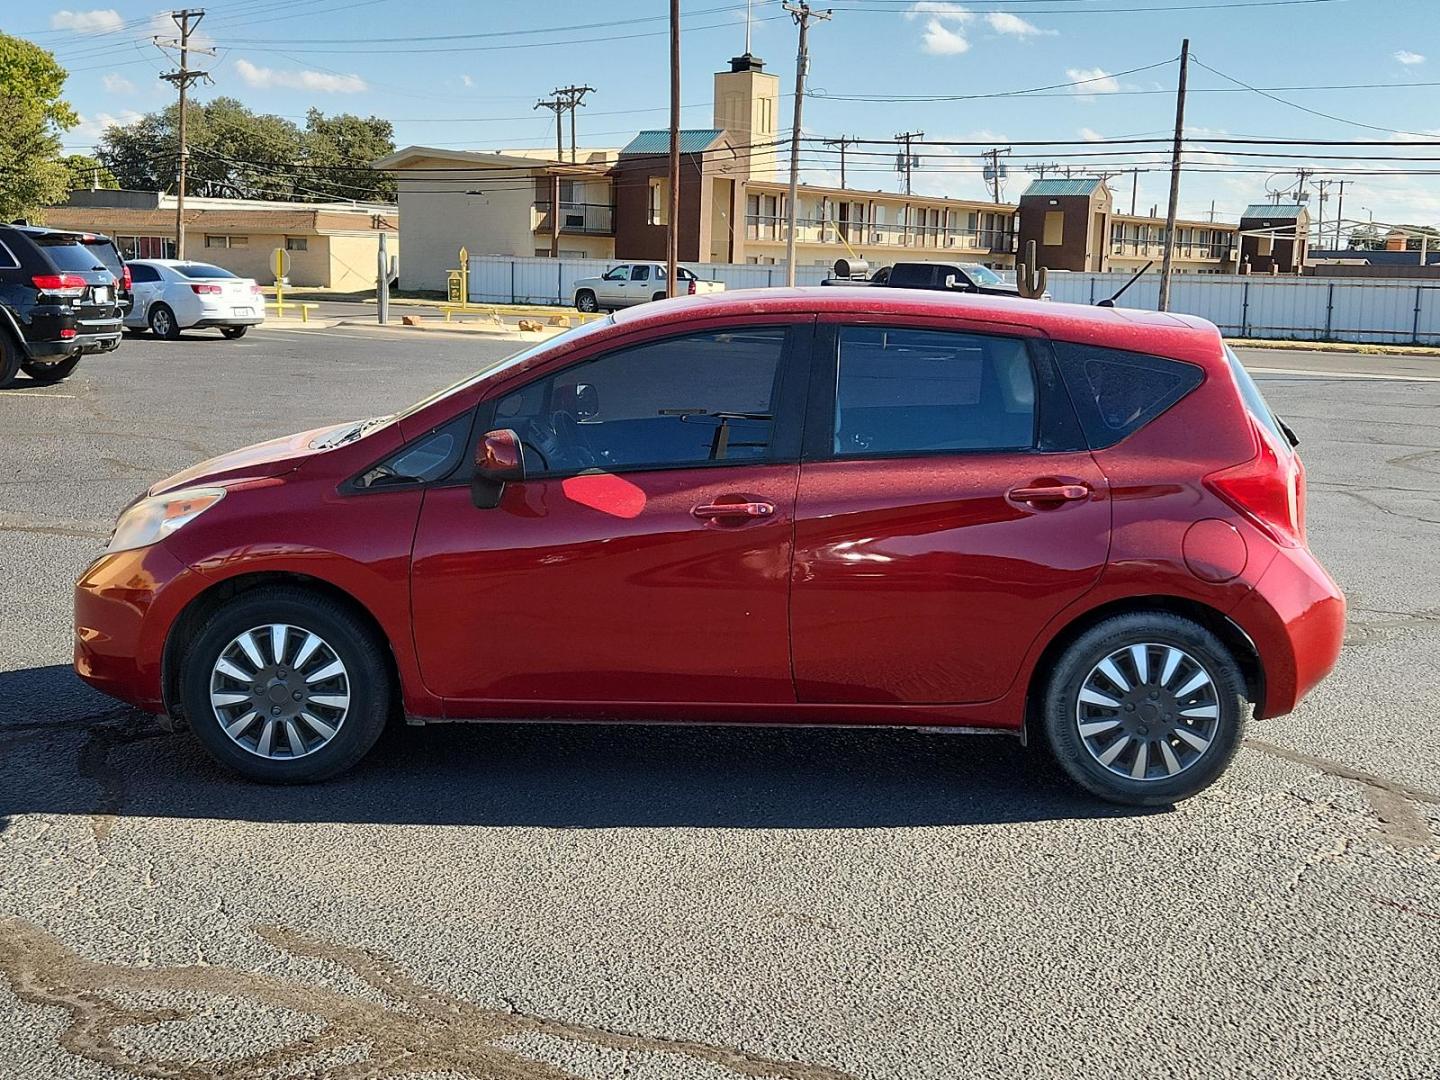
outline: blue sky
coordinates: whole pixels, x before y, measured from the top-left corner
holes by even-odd
[[[1172,124],[1179,39],[1189,35],[1196,59],[1234,79],[1263,88],[1376,84],[1364,89],[1271,91],[1329,119],[1243,89],[1200,66],[1192,68],[1187,128],[1193,135],[1398,140],[1440,132],[1440,85],[1440,46],[1440,0],[1309,0],[1263,6],[1232,6],[1248,0],[836,0],[834,18],[814,26],[805,133],[887,139],[899,130],[923,130],[931,140],[1077,140],[1075,145],[1016,151],[1078,166],[1143,167],[1137,202],[1142,212],[1164,201],[1168,177],[1159,154],[1142,155],[1132,146],[1087,146],[1085,140],[1168,135]],[[551,145],[554,119],[532,106],[559,84],[587,83],[597,89],[579,115],[583,145],[620,146],[635,129],[666,124],[668,62],[664,0],[613,4],[560,0],[544,4],[467,0],[425,4],[391,0],[215,0],[201,28],[219,55],[208,62],[217,80],[199,96],[234,95],[254,108],[302,119],[307,108],[379,114],[395,121],[397,142],[479,149]],[[170,66],[150,37],[174,30],[152,4],[116,0],[104,6],[34,2],[0,20],[0,28],[54,48],[73,73],[66,92],[86,121],[65,140],[71,148],[86,149],[103,126],[157,108],[173,98],[157,74]],[[1340,169],[1407,168],[1403,163],[1238,157],[1235,151],[1314,154],[1305,148],[1216,147],[1183,182],[1181,214],[1229,218],[1269,188],[1294,188],[1293,168],[1308,164],[1338,178]],[[744,47],[745,0],[684,0],[683,61],[687,127],[709,125],[712,73]],[[1345,192],[1345,218],[1440,224],[1440,176],[1353,176]],[[776,0],[753,0],[753,49],[789,90],[794,74],[795,28]],[[975,149],[923,150],[915,190],[982,198]],[[899,190],[887,147],[850,159],[850,186]],[[964,101],[841,101],[850,97],[968,95],[1081,82],[1039,95]],[[834,154],[807,149],[807,178],[835,182]],[[1383,147],[1333,150],[1351,154],[1426,154],[1426,150]],[[1015,198],[1026,183],[1018,159],[1005,193]],[[1121,206],[1130,203],[1129,175],[1112,181]]]

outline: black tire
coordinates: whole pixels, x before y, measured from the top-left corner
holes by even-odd
[[[1163,612],[1142,612],[1113,616],[1082,634],[1062,653],[1045,688],[1040,713],[1047,744],[1058,765],[1077,784],[1105,801],[1134,806],[1165,806],[1188,798],[1207,788],[1223,773],[1242,741],[1249,710],[1242,673],[1228,650],[1213,633],[1190,619]],[[1090,738],[1107,740],[1106,753],[1126,734],[1134,744],[1111,763],[1122,769],[1139,759],[1139,743],[1146,742],[1147,778],[1137,779],[1115,773],[1090,750],[1080,732],[1080,692],[1093,670],[1120,650],[1143,643],[1178,648],[1209,675],[1210,685],[1203,691],[1215,706],[1214,727],[1204,732],[1208,746],[1185,765],[1194,748],[1174,735],[1181,707],[1164,696],[1184,680],[1178,668],[1167,689],[1147,658],[1150,677],[1143,685],[1137,677],[1129,695],[1110,693],[1113,700],[1125,702],[1112,713],[1120,725],[1111,740],[1108,732]],[[1182,770],[1172,775],[1158,775],[1169,768],[1159,744],[1163,741],[1178,749]],[[1099,720],[1113,715],[1103,705]],[[1136,671],[1121,672],[1129,680]],[[1149,700],[1160,694],[1158,706]],[[1156,660],[1167,654],[1153,651]]]
[[[595,294],[592,290],[587,289],[578,291],[576,297],[576,306],[577,310],[583,313],[594,313],[599,311],[597,299]]]
[[[384,729],[392,709],[394,685],[385,645],[347,606],[328,597],[293,586],[273,586],[245,592],[221,606],[205,622],[181,658],[180,697],[188,723],[207,750],[221,764],[250,779],[270,783],[306,783],[326,779],[350,769],[367,754]],[[227,735],[211,703],[211,682],[215,665],[232,642],[252,628],[279,622],[317,634],[345,666],[348,679],[349,706],[331,739],[300,757],[263,757]],[[291,633],[289,653],[293,658],[298,648]]]
[[[651,298],[652,302],[667,299],[668,295],[666,292],[656,292]]]
[[[23,354],[4,328],[0,326],[0,389],[8,388],[22,367]]]
[[[152,332],[158,337],[169,341],[177,340],[180,336],[180,328],[173,312],[168,306],[162,303],[152,306],[147,316],[147,321]]]
[[[249,326],[239,326],[221,327],[221,333],[225,338],[234,340],[244,337],[248,331]]]
[[[22,361],[21,368],[32,380],[42,383],[54,383],[67,378],[74,370],[82,358],[77,355],[54,362],[39,362],[31,360]]]

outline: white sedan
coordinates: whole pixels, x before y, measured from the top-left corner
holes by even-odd
[[[158,337],[174,341],[184,329],[218,328],[226,338],[240,338],[251,327],[264,321],[264,297],[254,279],[240,277],[220,267],[199,262],[164,259],[146,259],[127,262],[131,272],[134,302],[123,323],[129,329],[149,329]]]

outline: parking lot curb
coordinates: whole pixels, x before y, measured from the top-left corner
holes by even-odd
[[[440,333],[464,336],[478,336],[502,340],[541,341],[560,333],[564,327],[547,327],[539,331],[521,331],[512,327],[497,326],[493,324],[470,324],[436,321],[432,323],[425,322],[409,325],[393,322],[382,325],[372,319],[352,318],[339,320],[338,325],[398,333]]]
[[[1426,358],[1440,358],[1440,347],[1418,345],[1350,343],[1346,342],[1325,342],[1267,339],[1226,338],[1226,343],[1236,348],[1315,352],[1333,354],[1378,355]]]

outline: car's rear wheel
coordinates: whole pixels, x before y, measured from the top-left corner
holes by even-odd
[[[4,330],[0,328],[0,389],[10,386],[22,366],[22,354],[17,345],[12,341]]]
[[[173,311],[166,304],[157,304],[149,311],[148,322],[152,331],[156,336],[166,340],[177,340],[180,335],[180,328]]]
[[[249,326],[235,326],[221,327],[221,332],[224,337],[228,339],[238,339],[243,337],[248,332]]]
[[[587,289],[578,291],[576,298],[576,306],[579,311],[585,313],[593,313],[598,311],[598,302],[595,293]]]
[[[65,379],[73,372],[80,361],[81,357],[77,355],[50,362],[27,360],[21,362],[21,369],[34,380],[43,383],[53,383]]]
[[[247,778],[268,782],[311,782],[331,777],[352,767],[371,749],[384,727],[391,708],[393,684],[384,644],[349,608],[331,598],[286,586],[246,591],[213,612],[183,656],[180,675],[181,698],[188,723],[214,758]]]
[[[1221,641],[1198,622],[1165,612],[1144,612],[1112,616],[1081,635],[1061,654],[1048,681],[1041,709],[1048,745],[1061,768],[1082,787],[1107,801],[1140,806],[1166,805],[1197,794],[1216,780],[1228,765],[1242,739],[1248,708],[1241,671]]]
[[[652,302],[667,299],[667,293],[662,291],[654,293],[651,298]]]

